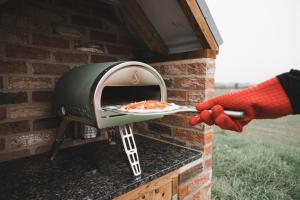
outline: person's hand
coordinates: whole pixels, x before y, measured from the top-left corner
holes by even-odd
[[[199,114],[193,117],[189,120],[190,125],[195,125],[201,122],[211,125],[215,124],[224,129],[240,132],[243,130],[243,126],[247,124],[253,119],[276,118],[290,114],[292,114],[292,109],[291,104],[277,77],[269,80],[255,86],[232,93],[217,97],[200,104],[196,105],[196,107],[199,112]],[[244,117],[240,119],[235,119],[231,118],[224,113],[224,109],[227,110],[233,110],[246,112],[245,113]]]

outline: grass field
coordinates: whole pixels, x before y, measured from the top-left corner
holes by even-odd
[[[251,122],[246,128],[242,135],[229,131],[224,132],[217,128],[213,145],[214,150],[213,159],[213,190],[212,188],[213,199],[236,200],[287,200],[291,199],[296,200],[300,200],[300,116],[290,116],[274,120],[259,120]]]

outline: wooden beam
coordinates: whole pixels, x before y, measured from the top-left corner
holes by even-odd
[[[150,50],[156,53],[163,54],[167,54],[168,52],[168,48],[151,22],[147,17],[143,11],[143,10],[140,5],[135,1],[137,0],[119,0],[121,9],[127,14],[134,26],[136,30],[135,29],[136,32],[139,36],[145,43]]]
[[[203,49],[205,50],[198,51],[194,51],[182,53],[165,55],[155,56],[145,59],[143,61],[148,63],[159,62],[171,61],[182,60],[190,59],[203,58],[209,58],[216,59],[217,52],[216,50],[208,49]]]
[[[218,45],[205,19],[205,17],[202,12],[196,0],[178,0],[185,14],[191,23],[193,30],[200,40],[202,45],[205,49],[210,49],[218,51]]]

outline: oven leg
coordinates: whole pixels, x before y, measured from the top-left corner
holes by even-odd
[[[138,155],[137,150],[136,144],[134,138],[132,129],[132,125],[128,124],[126,125],[119,126],[119,129],[122,140],[123,145],[127,156],[132,170],[134,175],[137,176],[141,174],[141,169]]]
[[[59,148],[64,139],[65,135],[65,133],[64,133],[67,126],[71,121],[67,116],[64,116],[57,131],[54,142],[53,143],[52,147],[50,160],[54,160],[56,155],[59,150]]]

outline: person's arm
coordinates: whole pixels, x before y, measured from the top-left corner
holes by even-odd
[[[199,114],[190,119],[190,125],[196,125],[197,123],[204,122],[209,125],[215,124],[221,127],[221,128],[241,132],[244,126],[249,123],[253,119],[259,119],[276,118],[291,114],[298,114],[300,107],[300,71],[296,70],[291,70],[290,72],[283,74],[257,85],[235,92],[214,98],[203,103],[196,105],[197,110],[199,110]],[[224,109],[241,111],[245,111],[245,116],[241,119],[232,119],[224,113]]]
[[[300,114],[300,71],[298,70],[291,70],[290,72],[282,74],[276,77],[278,78],[288,97],[291,103],[293,110],[293,114]]]

